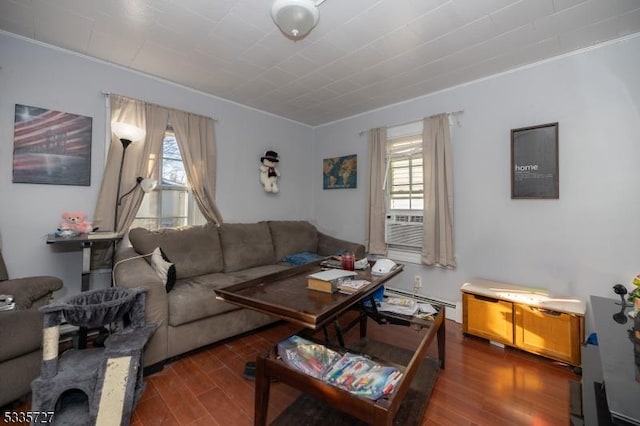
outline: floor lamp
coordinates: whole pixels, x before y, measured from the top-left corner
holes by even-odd
[[[121,122],[112,122],[111,127],[112,131],[121,142],[123,147],[119,171],[118,178],[116,197],[114,212],[114,219],[113,228],[114,232],[118,232],[117,228],[118,220],[119,207],[123,198],[120,196],[122,175],[123,167],[127,149],[130,144],[145,137],[146,132],[144,130],[133,125]],[[142,177],[139,183],[138,181],[133,189],[126,194],[128,195],[142,182]]]

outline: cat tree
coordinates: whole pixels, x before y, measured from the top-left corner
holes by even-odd
[[[39,309],[44,313],[43,356],[40,376],[32,382],[32,411],[54,412],[53,423],[68,425],[128,425],[135,405],[144,391],[142,371],[142,356],[144,346],[156,328],[156,324],[146,324],[144,315],[146,289],[140,288],[131,289],[116,287],[85,292],[64,298]],[[63,320],[72,325],[87,328],[97,328],[115,324],[118,329],[105,340],[104,346],[84,349],[70,349],[59,355],[59,327]]]

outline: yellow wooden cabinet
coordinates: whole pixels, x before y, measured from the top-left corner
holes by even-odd
[[[462,288],[463,312],[463,322],[462,329],[464,333],[484,338],[576,366],[581,366],[581,344],[584,340],[584,314],[586,310],[586,303],[574,297],[551,297],[541,289],[532,289],[510,284],[484,280],[474,280],[464,284]]]
[[[584,317],[571,314],[527,305],[515,304],[515,346],[524,350],[542,355],[577,366],[581,365],[580,346],[584,338],[583,333],[583,325]]]
[[[513,313],[513,303],[480,295],[463,293],[463,332],[467,333],[505,344],[513,346],[514,340]]]

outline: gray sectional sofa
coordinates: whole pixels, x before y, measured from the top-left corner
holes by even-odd
[[[117,287],[147,287],[146,312],[147,322],[157,323],[158,327],[148,344],[145,353],[144,366],[157,369],[169,358],[276,321],[273,317],[215,299],[214,290],[292,267],[286,256],[302,253],[313,253],[323,256],[338,254],[345,250],[353,251],[358,259],[364,257],[365,249],[363,245],[342,240],[321,233],[311,223],[304,221],[268,221],[255,223],[226,223],[219,226],[211,224],[179,228],[167,228],[157,231],[135,228],[129,232],[130,247],[120,247],[113,276]],[[147,255],[159,246],[168,260],[174,264],[177,280],[172,290],[167,292],[160,278],[151,265]]]

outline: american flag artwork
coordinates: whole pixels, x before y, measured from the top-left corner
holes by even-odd
[[[91,152],[92,118],[84,116],[36,107],[16,104],[15,111],[13,164],[13,183],[23,183],[90,186],[91,177]]]

